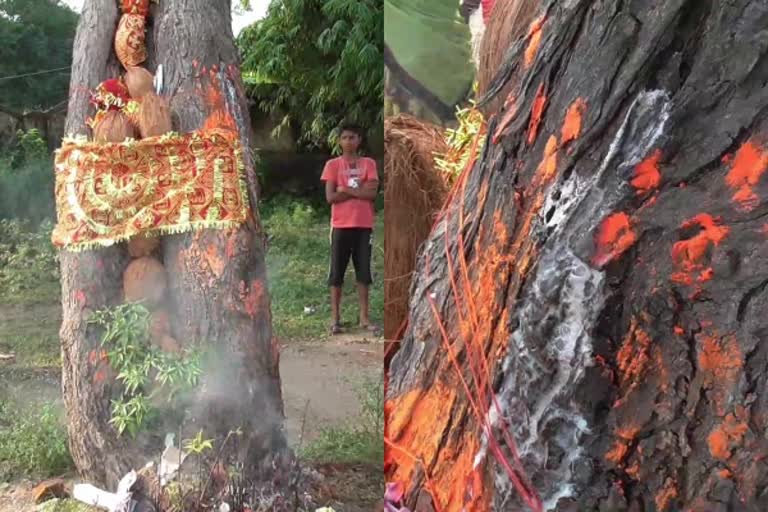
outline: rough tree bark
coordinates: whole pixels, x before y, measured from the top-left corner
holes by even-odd
[[[282,430],[283,413],[278,366],[278,348],[272,336],[269,296],[267,290],[261,229],[257,215],[251,215],[247,224],[229,231],[206,231],[163,237],[162,251],[169,282],[168,301],[171,312],[174,336],[185,344],[200,343],[216,347],[217,365],[206,372],[190,423],[219,438],[237,426],[245,432],[238,445],[247,468],[256,469],[273,463],[274,457],[288,454]],[[129,260],[124,243],[114,247],[74,254],[63,250],[61,255],[63,322],[61,330],[64,397],[67,411],[71,453],[80,473],[89,480],[113,486],[129,469],[146,463],[141,448],[118,436],[108,423],[110,386],[93,386],[94,369],[87,361],[88,353],[99,345],[99,332],[86,324],[90,312],[121,302],[122,273]],[[165,0],[153,7],[148,22],[148,68],[153,72],[160,63],[164,69],[164,94],[171,96],[175,131],[185,132],[200,128],[215,106],[224,107],[238,127],[243,147],[250,148],[250,123],[238,67],[238,56],[231,29],[230,0]],[[116,0],[86,0],[75,41],[70,100],[66,129],[67,134],[87,134],[88,90],[121,71],[113,52],[113,37],[119,14]],[[246,151],[245,165],[251,206],[256,205],[256,181],[251,153]],[[211,105],[216,90],[220,96],[219,105]]]
[[[768,398],[764,392],[768,375],[768,175],[768,3],[761,0],[656,0],[649,2],[541,1],[536,21],[523,39],[514,42],[490,92],[513,82],[504,109],[489,120],[489,140],[474,166],[462,177],[452,201],[421,252],[411,299],[409,330],[388,371],[386,478],[404,482],[408,504],[419,510],[523,510],[523,505],[498,459],[513,459],[508,439],[514,439],[525,474],[547,510],[570,511],[755,511],[768,509]]]

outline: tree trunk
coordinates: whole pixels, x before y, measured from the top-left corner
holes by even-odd
[[[567,511],[755,511],[767,509],[768,399],[761,393],[768,380],[768,193],[768,79],[768,4],[760,0],[619,2],[541,1],[537,19],[522,39],[514,42],[490,91],[512,90],[503,110],[490,118],[485,149],[459,182],[453,199],[422,250],[412,291],[409,329],[387,372],[387,480],[405,483],[407,503],[418,510],[521,510],[526,493],[528,508]]]
[[[175,339],[216,348],[216,366],[207,368],[188,424],[184,424],[184,433],[192,437],[199,429],[220,440],[228,431],[240,427],[244,433],[239,442],[240,455],[248,470],[271,465],[274,456],[288,453],[282,430],[283,415],[278,366],[278,348],[272,336],[270,304],[267,288],[261,230],[258,216],[251,214],[247,224],[227,231],[207,230],[162,238],[162,252],[169,285],[167,300]],[[145,464],[146,456],[138,445],[119,437],[108,423],[110,388],[93,386],[93,369],[87,363],[87,354],[99,345],[99,332],[86,324],[90,312],[122,302],[122,274],[129,260],[124,243],[110,248],[79,253],[61,252],[63,319],[61,332],[63,364],[63,390],[68,415],[71,452],[79,470],[85,478],[112,486],[131,468]],[[153,8],[148,20],[148,68],[153,71],[162,63],[165,80],[163,94],[170,96],[175,131],[186,132],[200,128],[211,113],[211,98],[218,95],[239,130],[243,147],[248,149],[251,138],[249,117],[238,67],[239,58],[232,36],[229,0],[165,0]],[[121,72],[113,52],[113,37],[119,14],[115,0],[89,0],[85,3],[75,43],[71,91],[66,133],[87,134],[85,120],[88,114],[88,91],[102,81]],[[245,165],[251,208],[257,203],[255,175],[251,153],[246,149]]]

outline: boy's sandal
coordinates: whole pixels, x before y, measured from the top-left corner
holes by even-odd
[[[331,325],[330,330],[331,335],[336,335],[342,333],[342,328],[340,324],[336,323]]]

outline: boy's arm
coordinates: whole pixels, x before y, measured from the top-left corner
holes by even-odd
[[[378,191],[378,181],[366,181],[361,189],[352,189],[345,187],[340,188],[341,193],[360,199],[374,201],[376,198]]]
[[[375,163],[372,161],[368,161],[372,163],[368,168],[366,177],[362,187],[359,189],[355,189],[341,188],[340,190],[349,195],[356,198],[371,201],[375,201],[378,191],[378,176]]]
[[[326,181],[325,190],[326,199],[329,204],[339,203],[348,200],[350,196],[340,190],[338,192],[335,181],[328,180]]]

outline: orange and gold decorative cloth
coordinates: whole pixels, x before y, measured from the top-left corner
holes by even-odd
[[[172,234],[207,228],[230,228],[245,222],[249,207],[244,173],[242,149],[236,132],[224,130],[206,130],[182,135],[171,133],[158,137],[114,143],[95,143],[84,138],[66,139],[55,155],[57,222],[52,238],[55,246],[73,251],[78,251],[112,245],[138,234]]]

